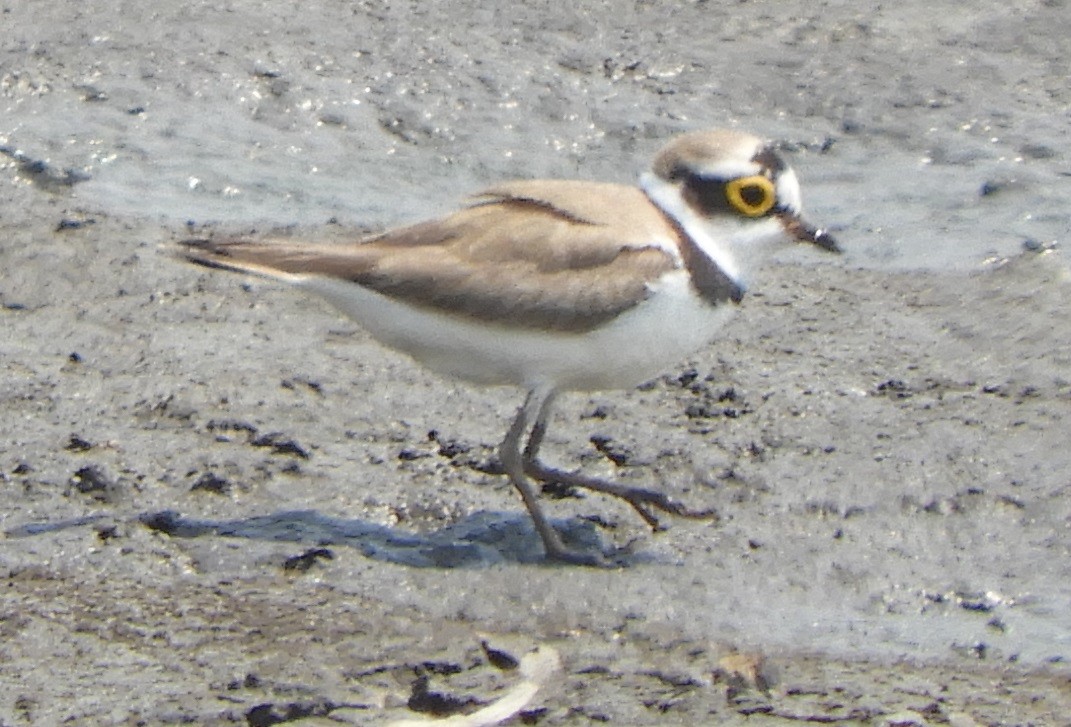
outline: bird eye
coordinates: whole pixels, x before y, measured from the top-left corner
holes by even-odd
[[[727,200],[733,208],[742,214],[749,217],[758,217],[764,215],[774,207],[776,194],[773,182],[765,176],[756,175],[732,180],[726,183],[725,188]]]

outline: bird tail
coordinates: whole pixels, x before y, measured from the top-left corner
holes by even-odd
[[[174,253],[179,259],[209,268],[249,274],[298,284],[306,275],[327,272],[321,269],[327,260],[341,253],[341,246],[328,246],[298,243],[282,240],[254,240],[238,238],[226,238],[220,239],[198,238],[179,241]]]

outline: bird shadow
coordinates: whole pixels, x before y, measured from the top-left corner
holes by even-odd
[[[547,564],[541,542],[528,517],[518,513],[487,511],[476,512],[453,524],[427,532],[412,531],[363,520],[331,517],[314,510],[292,510],[238,519],[222,520],[188,517],[171,510],[139,514],[136,520],[152,530],[176,538],[194,538],[210,536],[303,544],[313,547],[333,546],[354,548],[369,559],[420,568],[480,568],[502,563]],[[651,555],[631,552],[630,548],[608,550],[595,523],[578,518],[555,520],[555,527],[568,547],[584,552],[602,553],[613,559],[615,566],[626,567],[653,560]],[[106,516],[88,516],[69,520],[25,524],[6,531],[7,537],[28,537],[70,528],[88,526],[107,520]]]

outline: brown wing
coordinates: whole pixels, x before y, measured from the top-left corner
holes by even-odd
[[[415,306],[429,308],[485,322],[515,326],[581,332],[608,321],[641,302],[650,294],[649,285],[678,264],[661,246],[675,240],[676,232],[635,188],[579,182],[519,182],[488,190],[471,206],[442,219],[393,230],[356,243],[340,245],[315,245],[237,240],[187,242],[184,257],[194,262],[299,281],[303,275],[321,275],[344,279]]]

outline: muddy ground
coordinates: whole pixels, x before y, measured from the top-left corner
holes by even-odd
[[[0,724],[270,724],[294,719],[363,724],[478,707],[517,682],[480,644],[520,657],[537,645],[556,649],[564,664],[517,719],[528,724],[1067,724],[1071,706],[1071,302],[1066,254],[1069,185],[1065,2],[979,3],[971,19],[948,11],[957,3],[821,5],[722,3],[609,5],[580,2],[568,12],[530,4],[508,20],[490,8],[364,3],[340,8],[115,4],[5,9],[0,256]],[[332,238],[433,212],[502,176],[549,175],[629,179],[668,135],[692,127],[737,123],[787,141],[815,221],[835,227],[846,256],[789,255],[756,273],[753,293],[716,343],[638,390],[564,396],[547,445],[548,460],[665,491],[720,512],[718,522],[676,522],[653,534],[625,506],[594,495],[548,502],[555,521],[579,544],[626,549],[625,566],[607,571],[544,564],[518,498],[497,473],[494,452],[521,394],[443,382],[382,348],[323,304],[269,284],[183,266],[164,253],[167,243],[189,232],[278,228],[293,216],[290,234]],[[349,83],[366,94],[362,105],[332,106]]]

